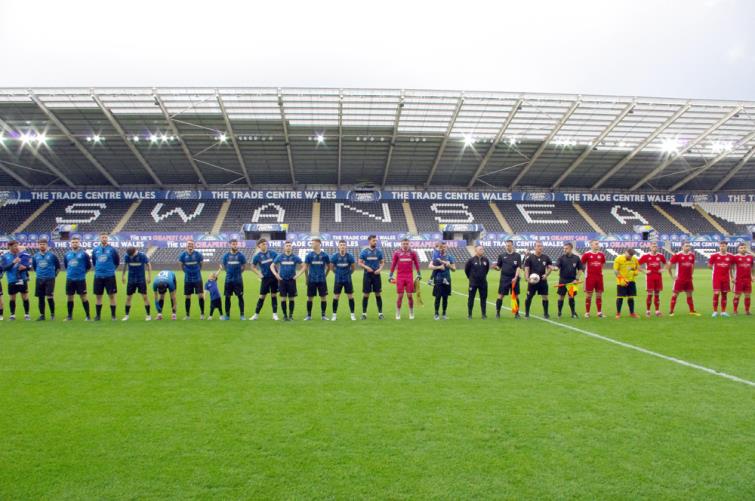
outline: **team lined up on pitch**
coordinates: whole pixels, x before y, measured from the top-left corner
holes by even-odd
[[[212,319],[216,310],[222,320],[229,320],[232,297],[236,296],[241,320],[245,320],[243,271],[250,268],[261,280],[258,298],[252,320],[257,320],[268,294],[271,298],[272,318],[278,320],[279,297],[283,321],[292,321],[294,316],[298,277],[306,275],[306,320],[312,320],[314,301],[319,298],[321,320],[336,320],[341,295],[346,293],[351,321],[356,319],[353,274],[359,266],[363,271],[361,319],[367,319],[369,296],[374,294],[379,319],[383,319],[382,275],[386,262],[376,236],[372,234],[357,258],[347,251],[346,241],[339,241],[337,252],[331,255],[322,250],[321,241],[315,237],[304,260],[294,253],[291,242],[285,242],[282,254],[269,249],[267,240],[260,239],[250,264],[233,239],[218,269],[202,282],[203,256],[189,240],[178,260],[184,273],[185,320],[191,318],[192,296],[197,295],[201,319]],[[108,234],[104,233],[90,255],[81,247],[79,238],[73,238],[61,264],[44,239],[39,239],[37,252],[31,255],[15,241],[8,242],[8,251],[0,259],[0,276],[4,273],[7,277],[10,319],[15,320],[17,295],[21,295],[25,320],[31,319],[28,286],[31,271],[35,272],[35,295],[38,299],[39,320],[55,319],[55,284],[58,273],[66,270],[67,321],[72,321],[75,295],[80,297],[87,321],[91,319],[86,277],[93,268],[93,292],[96,298],[94,321],[102,319],[103,295],[108,295],[111,320],[117,319],[117,272],[121,265],[121,282],[127,286],[124,321],[129,320],[133,296],[138,293],[142,298],[147,320],[152,320],[148,286],[150,281],[158,320],[162,318],[166,295],[171,299],[171,319],[177,318],[177,280],[174,271],[166,270],[153,274],[148,256],[131,246],[127,249],[122,262],[118,251],[108,243]],[[488,274],[491,269],[500,271],[495,317],[500,318],[504,296],[510,296],[514,319],[521,318],[519,307],[520,281],[523,276],[527,283],[524,318],[529,317],[534,296],[541,296],[544,317],[549,319],[549,274],[558,271],[557,314],[562,317],[564,304],[568,302],[571,318],[577,318],[576,297],[579,286],[584,284],[586,318],[591,317],[593,298],[597,317],[603,317],[604,267],[606,259],[598,241],[592,241],[590,250],[578,257],[571,243],[564,244],[563,253],[554,264],[539,241],[525,258],[515,250],[510,239],[495,263],[490,263],[481,245],[464,265],[464,272],[469,281],[467,308],[468,318],[472,318],[475,299],[479,293],[481,318],[487,318]],[[695,255],[688,242],[668,262],[654,241],[647,252],[637,259],[634,249],[628,248],[612,262],[617,289],[615,317],[620,319],[625,300],[631,317],[636,317],[637,276],[646,274],[646,316],[661,316],[660,299],[665,268],[674,283],[668,311],[673,317],[678,296],[684,292],[690,315],[699,316],[693,301]],[[738,245],[736,254],[728,253],[728,242],[722,240],[719,251],[709,258],[708,265],[713,271],[713,315],[727,316],[728,294],[734,289],[733,312],[738,314],[740,297],[744,296],[744,313],[750,315],[753,274],[753,257],[744,243]],[[412,249],[410,239],[403,239],[400,248],[392,255],[388,281],[395,286],[397,294],[395,319],[401,319],[405,295],[409,319],[414,319],[415,296],[420,300],[421,267],[417,252]],[[444,242],[438,242],[428,265],[434,300],[434,319],[446,319],[453,272],[457,270],[456,262]],[[328,294],[327,275],[334,274],[331,316],[327,316]],[[0,321],[4,312],[2,285],[0,280]],[[221,297],[218,281],[220,272],[224,274],[224,289]],[[204,316],[209,299],[209,313]]]

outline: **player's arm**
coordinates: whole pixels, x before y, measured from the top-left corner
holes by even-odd
[[[392,277],[398,264],[398,253],[396,252],[395,251],[392,257],[392,261],[389,276]]]
[[[382,256],[381,259],[379,261],[379,266],[373,272],[374,274],[379,275],[382,271],[384,268],[385,264],[385,260]]]
[[[122,283],[126,284],[126,277],[128,264],[124,261],[122,268]]]
[[[499,256],[496,263],[493,265],[493,269],[501,271],[502,261],[500,254]]]
[[[271,263],[270,268],[271,271],[276,278],[276,279],[280,281],[281,279],[280,274],[279,276],[278,269],[275,261],[274,263]]]
[[[465,264],[464,271],[467,278],[469,278],[471,270],[472,264],[472,258],[470,258]]]
[[[619,273],[620,268],[619,257],[618,257],[614,260],[613,265],[613,269],[614,275],[618,278],[620,275],[620,271]]]
[[[412,251],[412,256],[413,264],[417,271],[417,278],[421,278],[421,271],[418,254],[415,250],[413,253]]]
[[[308,265],[305,263],[298,263],[301,265],[298,271],[294,276],[295,281],[298,277],[307,272]],[[308,275],[306,275],[305,278],[308,278]]]

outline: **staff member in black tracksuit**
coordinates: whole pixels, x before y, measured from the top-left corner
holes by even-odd
[[[472,312],[476,293],[479,291],[481,314],[481,319],[486,319],[486,302],[488,290],[487,289],[487,277],[490,267],[490,261],[484,255],[484,248],[479,245],[475,247],[475,255],[466,262],[464,270],[469,282],[469,289],[467,307],[468,305],[468,319],[472,319]]]

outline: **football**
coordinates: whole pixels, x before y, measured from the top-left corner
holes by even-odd
[[[537,273],[532,273],[528,278],[528,282],[531,284],[535,284],[539,283],[540,279],[540,275],[536,274]]]

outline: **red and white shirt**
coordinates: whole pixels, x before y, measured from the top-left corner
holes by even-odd
[[[695,256],[693,252],[685,254],[684,252],[675,253],[671,258],[670,263],[676,265],[676,279],[682,281],[691,280],[695,262]]]
[[[645,253],[639,260],[639,265],[645,265],[648,275],[655,276],[660,276],[662,272],[663,267],[666,263],[666,259],[664,255],[659,253],[651,254],[653,253]]]
[[[723,254],[718,252],[710,256],[709,263],[713,270],[713,277],[714,281],[723,280],[729,280],[731,267],[734,265],[734,255],[730,253]]]
[[[581,260],[585,267],[587,278],[598,277],[602,278],[602,273],[603,267],[606,262],[605,253],[588,251],[582,254]]]
[[[752,280],[753,263],[755,259],[752,254],[738,254],[734,256],[734,261],[736,266],[735,271],[735,277],[737,282],[746,282]]]

